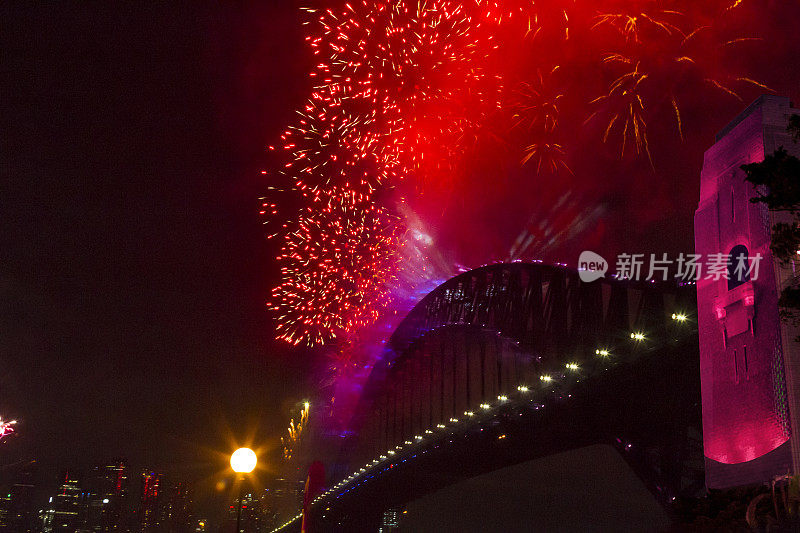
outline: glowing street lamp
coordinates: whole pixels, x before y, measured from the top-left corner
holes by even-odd
[[[257,457],[254,451],[243,446],[232,453],[230,460],[231,467],[236,474],[240,474],[243,480],[245,474],[251,473],[254,469],[257,463]],[[241,512],[242,504],[242,490],[240,485],[237,507],[237,521],[236,532],[240,533]]]
[[[245,447],[236,450],[231,456],[230,463],[232,468],[236,473],[245,474],[252,472],[257,463],[257,457],[254,451]]]

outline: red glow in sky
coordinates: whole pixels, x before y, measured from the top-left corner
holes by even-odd
[[[388,222],[376,223],[357,211],[396,214],[401,227],[405,221],[398,206],[405,204],[421,216],[428,238],[456,264],[472,265],[504,258],[552,259],[579,241],[606,237],[604,218],[608,191],[642,178],[659,183],[667,155],[662,148],[678,146],[697,127],[693,112],[702,100],[742,104],[768,87],[740,61],[741,55],[762,43],[761,36],[745,23],[744,6],[727,2],[588,2],[573,0],[546,3],[487,1],[361,2],[333,3],[303,9],[309,18],[306,40],[313,63],[309,76],[312,86],[307,103],[280,137],[277,168],[267,171],[267,179],[279,192],[267,197],[267,208],[295,202],[306,206],[298,214],[263,210],[268,222],[281,226],[283,279],[273,292],[280,337],[293,343],[320,344],[373,323],[395,287],[385,265],[347,250],[384,244],[387,257],[398,257],[404,238],[384,235]],[[318,244],[298,236],[307,232],[309,215],[327,210],[333,198],[355,194],[364,200],[338,211],[339,223],[347,227],[348,243]],[[352,280],[344,284],[327,276],[338,269]],[[666,192],[662,183],[648,190]],[[281,199],[288,190],[293,200]],[[613,179],[612,188],[600,182]]]

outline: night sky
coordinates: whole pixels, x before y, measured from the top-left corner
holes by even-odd
[[[232,438],[241,443],[254,433],[257,444],[276,439],[288,419],[289,403],[302,399],[302,361],[272,341],[272,326],[264,305],[273,268],[256,209],[263,185],[260,169],[264,142],[301,100],[301,40],[295,7],[230,8],[171,3],[117,5],[73,3],[2,6],[3,106],[0,283],[0,414],[19,419],[18,434],[0,447],[0,466],[34,457],[54,483],[57,470],[83,467],[114,457],[196,478],[226,466],[211,451],[229,452]]]
[[[198,3],[19,3],[0,6],[0,68],[2,73],[0,159],[0,415],[19,419],[18,435],[0,445],[0,466],[36,458],[44,479],[65,468],[80,468],[114,457],[200,480],[225,467],[223,453],[250,437],[257,444],[273,445],[289,417],[289,408],[311,391],[306,376],[313,362],[273,341],[273,326],[264,304],[275,276],[274,247],[265,238],[257,210],[263,190],[264,145],[273,143],[305,98],[310,58],[302,38],[299,12],[292,2],[217,5]],[[667,252],[692,251],[692,214],[696,207],[702,154],[718,130],[760,92],[752,89],[741,103],[732,98],[687,103],[686,140],[652,138],[657,169],[601,167],[586,181],[604,212],[599,228],[577,243],[564,243],[563,262],[588,243],[600,251],[650,251],[657,238]],[[477,205],[478,195],[465,199],[432,232],[448,242],[453,260],[473,265],[506,251],[529,215],[524,197],[510,195],[511,186]],[[770,37],[741,60],[744,68],[785,96],[798,97],[800,47],[793,26],[800,17],[800,7],[784,8],[765,2],[749,9],[754,31]]]

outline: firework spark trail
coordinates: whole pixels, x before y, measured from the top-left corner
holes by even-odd
[[[388,288],[397,277],[401,229],[388,210],[376,207],[371,200],[378,189],[396,185],[412,172],[427,176],[431,169],[449,169],[459,155],[459,143],[469,146],[476,136],[468,134],[489,110],[499,107],[496,99],[485,107],[482,83],[487,79],[479,64],[492,48],[481,42],[482,27],[459,1],[437,0],[410,6],[400,0],[381,5],[367,0],[337,9],[307,10],[317,16],[315,26],[320,32],[307,38],[313,52],[321,60],[310,74],[317,84],[296,123],[284,132],[280,149],[287,161],[279,172],[290,179],[292,188],[305,198],[307,206],[294,221],[280,226],[285,236],[280,256],[282,281],[273,291],[272,309],[278,314],[278,337],[295,344],[302,342],[313,345],[347,337],[354,329],[373,323],[389,296]],[[270,195],[263,200],[261,214],[275,216],[279,201]],[[496,79],[487,84],[496,88]]]
[[[522,165],[535,161],[536,174],[555,174],[562,170],[571,171],[566,161],[566,150],[558,141],[559,109],[559,102],[565,95],[557,90],[552,79],[560,68],[557,64],[545,75],[539,68],[533,82],[522,82],[511,105],[513,126],[524,129],[531,137],[531,141],[524,149],[524,155],[521,159]]]
[[[401,230],[396,216],[377,206],[370,197],[353,191],[334,189],[327,200],[318,202],[305,210],[295,230],[286,236],[278,260],[281,267],[281,282],[273,291],[273,300],[270,306],[278,315],[277,336],[293,344],[305,343],[309,345],[322,344],[373,323],[390,298],[389,287],[398,274],[400,266],[400,242]]]
[[[312,96],[320,106],[346,110],[365,135],[377,135],[383,143],[382,150],[388,150],[410,170],[418,171],[418,179],[425,179],[436,170],[450,170],[460,151],[459,140],[471,138],[468,131],[499,107],[499,80],[486,72],[487,60],[496,48],[487,16],[490,12],[477,3],[436,0],[415,3],[396,0],[385,3],[364,0],[335,9],[308,10],[318,17],[315,23],[318,33],[307,38],[315,56],[321,60],[311,74],[318,84]]]
[[[328,373],[320,384],[329,395],[331,407],[331,425],[337,430],[343,430],[348,427],[360,394],[361,386],[367,379],[374,364],[384,355],[386,338],[414,306],[428,293],[456,273],[455,267],[441,255],[440,250],[417,213],[408,204],[398,204],[397,209],[405,222],[407,230],[403,236],[401,270],[390,291],[392,298],[383,310],[378,319],[371,327],[362,329],[328,353],[329,362]]]
[[[743,2],[743,0],[734,0],[726,9],[726,11],[729,11],[734,9],[740,6]]]
[[[281,137],[284,142],[282,149],[288,160],[279,172],[293,181],[294,188],[311,197],[317,197],[332,186],[372,193],[378,186],[397,181],[399,169],[395,154],[386,147],[381,136],[373,131],[372,122],[364,117],[348,115],[341,110],[323,107],[320,102],[311,100],[300,113],[298,122],[287,129]]]
[[[529,145],[526,149],[526,155],[522,158],[521,163],[525,164],[531,160],[536,161],[536,174],[555,174],[562,169],[568,172],[572,172],[565,160],[566,153],[562,145],[555,143],[542,142]]]
[[[554,88],[554,84],[551,80],[560,67],[557,65],[544,74],[541,69],[537,69],[536,76],[532,82],[522,81],[517,92],[518,96],[512,104],[514,126],[529,129],[539,129],[549,132],[554,131],[558,125],[559,109],[559,101],[564,97],[563,93]]]
[[[623,74],[612,83],[608,93],[593,100],[590,104],[608,104],[613,113],[606,127],[602,140],[606,143],[615,127],[621,131],[621,141],[620,157],[624,157],[625,148],[631,139],[637,155],[644,152],[651,161],[646,130],[645,107],[641,92],[641,84],[647,80],[648,75],[639,71],[638,63],[631,72]],[[607,60],[619,60],[616,55]],[[592,114],[587,121],[592,119],[596,114]]]
[[[645,156],[653,164],[648,141],[649,123],[666,109],[674,119],[676,135],[683,137],[681,101],[701,86],[739,97],[737,85],[760,86],[755,80],[729,73],[722,66],[725,51],[755,39],[749,36],[724,36],[714,27],[718,19],[741,2],[704,4],[703,13],[715,11],[714,17],[683,14],[698,11],[688,2],[661,3],[566,0],[539,3],[528,0],[427,0],[422,2],[361,0],[305,9],[311,17],[307,39],[315,64],[309,74],[314,86],[308,100],[277,146],[281,168],[268,174],[284,178],[262,201],[261,215],[275,220],[273,235],[282,237],[278,258],[282,280],[273,290],[271,308],[276,312],[278,337],[294,344],[316,345],[333,342],[343,351],[332,364],[336,374],[348,374],[360,358],[351,354],[361,329],[374,323],[403,286],[431,277],[425,269],[428,254],[406,213],[398,208],[410,190],[423,196],[440,185],[449,191],[479,172],[469,166],[478,158],[490,161],[483,167],[508,168],[506,157],[537,175],[573,173],[566,161],[583,146],[574,133],[590,122],[601,122],[597,141],[619,143],[619,159]],[[494,151],[483,141],[490,136],[509,146]],[[530,247],[520,243],[513,255],[517,257]],[[284,203],[297,208],[295,212],[281,212]],[[585,83],[587,74],[599,83]]]
[[[287,430],[287,437],[281,437],[281,442],[283,450],[283,457],[286,462],[290,461],[298,453],[302,439],[304,430],[308,424],[310,408],[309,402],[304,402],[297,425],[292,417]]]
[[[5,421],[0,417],[0,440],[9,435],[15,431],[13,426],[17,424],[17,420]]]
[[[637,43],[642,42],[643,34],[646,30],[662,32],[668,36],[675,34],[683,35],[682,30],[668,19],[683,16],[681,12],[669,10],[661,10],[651,14],[644,12],[616,13],[604,13],[596,16],[596,21],[592,29],[607,25],[612,27],[620,33],[627,41]]]
[[[721,69],[725,55],[732,47],[758,39],[750,37],[723,38],[712,24],[698,24],[680,11],[661,10],[651,14],[607,13],[599,16],[594,28],[609,26],[614,28],[623,40],[615,45],[618,51],[605,54],[601,61],[619,74],[609,85],[607,93],[592,100],[589,104],[596,108],[585,122],[603,114],[607,120],[602,140],[607,143],[616,131],[620,139],[620,158],[624,157],[628,145],[632,145],[635,155],[646,154],[652,165],[653,161],[649,148],[647,126],[650,116],[666,103],[674,117],[676,133],[683,139],[683,125],[679,94],[703,89],[697,83],[743,101],[735,86],[748,85],[770,90],[764,85],[747,77],[733,75]]]

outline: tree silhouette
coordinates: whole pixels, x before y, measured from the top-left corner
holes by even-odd
[[[783,147],[779,147],[773,154],[766,156],[763,162],[746,164],[741,166],[746,174],[746,180],[754,185],[756,195],[749,201],[756,203],[764,203],[771,211],[790,213],[791,222],[777,222],[772,229],[770,248],[775,258],[785,266],[800,255],[800,159],[789,154]],[[790,286],[783,289],[779,301],[782,316],[795,324],[800,324],[800,288],[794,281]],[[800,141],[800,115],[792,115],[786,130],[793,136],[794,143]]]

